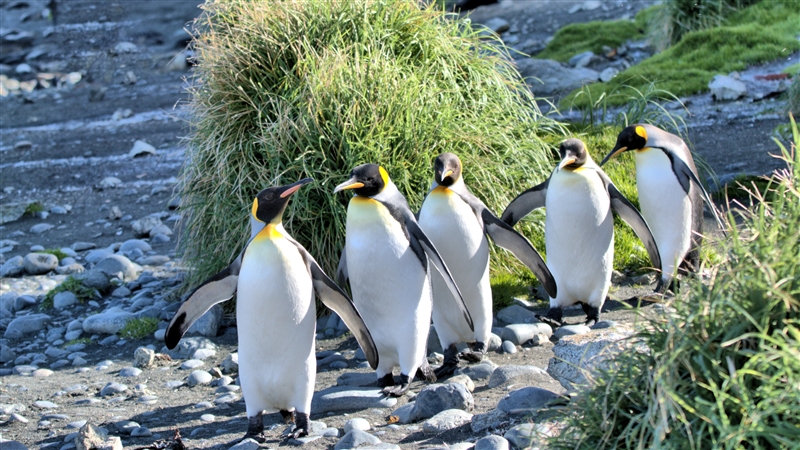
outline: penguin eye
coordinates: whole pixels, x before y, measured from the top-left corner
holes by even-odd
[[[372,182],[374,181],[374,177],[368,177],[367,180],[368,182]]]
[[[265,199],[268,201],[270,201],[274,199],[274,194],[272,193],[268,193],[267,195],[266,193]]]

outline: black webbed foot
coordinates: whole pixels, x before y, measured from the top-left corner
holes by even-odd
[[[285,424],[294,423],[295,421],[295,416],[293,411],[284,410],[280,410],[280,413],[283,419]]]
[[[394,377],[392,373],[389,373],[377,379],[376,384],[377,386],[381,388],[393,386],[395,384]]]
[[[423,362],[418,369],[414,378],[416,380],[424,381],[430,383],[434,383],[438,380],[434,370],[428,363],[427,358],[423,358]]]
[[[308,436],[309,432],[309,414],[297,412],[295,415],[296,421],[296,425],[294,429],[288,436],[291,439],[296,439],[301,437]]]
[[[555,307],[549,309],[545,315],[536,315],[535,317],[541,322],[549,325],[554,328],[560,327],[564,324],[562,323],[563,312],[561,308]]]
[[[264,433],[263,418],[263,414],[264,413],[260,412],[252,417],[248,417],[248,426],[247,431],[245,435],[241,440],[252,439],[259,443],[264,443],[268,439]]]
[[[442,365],[438,368],[434,372],[437,379],[441,379],[450,375],[455,371],[458,366],[459,358],[458,350],[455,344],[451,344],[444,350],[444,360]]]
[[[383,388],[383,393],[390,396],[397,397],[403,396],[410,387],[410,377],[405,374],[400,374],[400,383],[393,386]]]
[[[590,305],[586,303],[582,303],[581,306],[587,317],[585,322],[585,326],[586,325],[590,327],[597,323],[599,319],[600,310],[597,308]]]
[[[460,354],[460,358],[470,363],[477,363],[481,362],[486,352],[486,344],[482,342],[476,342],[471,350],[467,351],[466,350]]]

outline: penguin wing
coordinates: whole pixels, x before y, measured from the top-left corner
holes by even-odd
[[[406,215],[404,223],[409,239],[412,250],[416,247],[422,249],[427,257],[439,272],[450,290],[471,330],[474,330],[474,325],[471,316],[463,299],[461,293],[439,253],[420,227],[409,210],[409,214]]]
[[[233,263],[198,286],[187,298],[175,314],[167,327],[165,337],[165,343],[168,349],[174,349],[182,337],[191,326],[198,319],[215,304],[231,299],[236,292],[239,274],[244,253],[243,250]]]
[[[541,256],[527,239],[505,222],[499,219],[486,208],[484,208],[481,214],[483,220],[485,233],[489,235],[495,244],[511,252],[518,259],[528,267],[542,284],[551,298],[556,298],[557,294],[557,286],[554,278]]]
[[[545,206],[547,189],[549,182],[549,177],[546,181],[525,191],[515,198],[506,208],[500,219],[513,227],[520,220],[534,210]]]
[[[723,224],[709,195],[700,182],[695,173],[682,159],[673,155],[669,151],[665,151],[671,160],[673,170],[679,182],[688,196],[690,189],[690,185],[692,181],[700,192],[703,199],[708,205],[710,210],[720,229],[725,233]]]
[[[312,256],[297,242],[291,239],[305,260],[311,276],[314,289],[323,304],[337,313],[355,337],[365,354],[370,365],[373,369],[377,368],[379,359],[378,352],[372,337],[355,305],[345,292],[330,279]]]
[[[337,268],[337,282],[340,287],[345,287],[348,280],[349,276],[347,268],[346,255],[346,248],[343,248]]]
[[[644,244],[650,258],[652,266],[659,269],[661,268],[661,260],[659,252],[653,236],[646,222],[634,205],[620,192],[604,173],[600,176],[604,180],[609,195],[611,208],[629,225]]]

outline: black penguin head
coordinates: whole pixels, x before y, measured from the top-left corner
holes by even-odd
[[[351,172],[351,178],[343,183],[335,187],[334,193],[344,190],[353,189],[357,195],[365,197],[371,197],[380,193],[390,182],[389,176],[384,168],[376,164],[364,164],[354,168]]]
[[[264,223],[272,223],[276,224],[281,222],[283,213],[289,201],[289,197],[304,185],[309,183],[314,180],[311,178],[305,178],[289,185],[267,188],[258,193],[253,203],[252,210],[252,214],[255,219]]]
[[[580,139],[572,138],[561,143],[559,150],[561,161],[558,167],[558,170],[565,168],[572,170],[579,168],[587,161],[588,155],[585,145]]]
[[[639,150],[647,146],[647,132],[644,126],[640,125],[633,125],[625,128],[618,136],[616,144],[610,153],[601,161],[600,166],[604,165],[609,160],[615,156],[623,152],[633,150]]]
[[[435,181],[438,185],[447,187],[452,185],[461,178],[461,163],[459,157],[452,153],[447,152],[441,154],[436,158],[434,163],[435,175]]]

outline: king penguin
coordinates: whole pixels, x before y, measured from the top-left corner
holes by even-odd
[[[213,305],[237,295],[236,313],[238,337],[239,373],[248,419],[248,428],[245,437],[265,442],[262,411],[280,412],[286,422],[296,422],[292,437],[308,435],[310,406],[315,383],[316,363],[314,348],[316,319],[314,291],[326,306],[337,312],[356,338],[372,367],[378,367],[378,353],[370,333],[352,301],[324,272],[306,249],[288,234],[282,224],[282,216],[291,195],[313,179],[307,178],[289,185],[267,188],[258,194],[252,205],[252,237],[233,263],[203,283],[190,294],[170,322],[165,337],[167,348],[174,348],[188,328]]]
[[[472,194],[463,181],[461,160],[453,153],[443,153],[436,158],[434,164],[434,180],[419,213],[419,224],[439,251],[464,297],[465,302],[474,322],[474,331],[469,329],[460,317],[440,275],[436,273],[431,274],[433,282],[433,322],[444,352],[444,364],[434,372],[438,378],[451,374],[456,368],[460,358],[472,362],[479,362],[485,354],[492,324],[492,295],[489,276],[489,247],[487,235],[491,237],[495,244],[511,252],[524,263],[537,277],[551,296],[556,297],[556,283],[541,256],[533,247],[528,240],[494,215],[481,200]],[[456,345],[461,342],[471,343],[472,349],[459,355]]]
[[[590,326],[599,321],[599,314],[609,289],[613,262],[613,210],[632,228],[644,244],[654,267],[660,267],[660,259],[657,247],[647,224],[635,207],[622,195],[598,165],[592,160],[583,142],[578,139],[568,139],[560,145],[561,161],[546,181],[524,192],[511,202],[502,215],[502,220],[512,226],[531,211],[540,207],[546,207],[545,231],[547,263],[558,285],[558,295],[550,298],[550,310],[540,320],[555,327],[562,325],[562,308],[580,302],[587,317],[585,323]]]
[[[435,381],[435,376],[427,365],[425,352],[431,319],[432,299],[428,260],[438,270],[451,294],[452,308],[470,331],[474,329],[472,319],[460,292],[439,253],[419,225],[405,198],[392,181],[384,168],[374,164],[365,164],[353,168],[350,179],[335,188],[334,192],[351,189],[357,194],[350,200],[347,211],[345,247],[340,261],[338,278],[341,286],[349,278],[353,299],[374,337],[380,359],[376,372],[379,386],[383,386],[386,394],[401,397],[407,390],[419,367],[429,381]],[[395,384],[392,370],[399,365],[401,374],[399,384]]]
[[[637,124],[625,128],[619,135],[613,150],[600,162],[601,166],[613,157],[623,152],[635,150],[636,180],[642,214],[651,228],[662,259],[661,275],[655,291],[662,292],[669,287],[679,267],[693,272],[699,269],[699,248],[702,242],[703,200],[707,202],[710,210],[722,230],[723,225],[707,193],[699,181],[696,167],[689,149],[681,138],[649,124]]]

